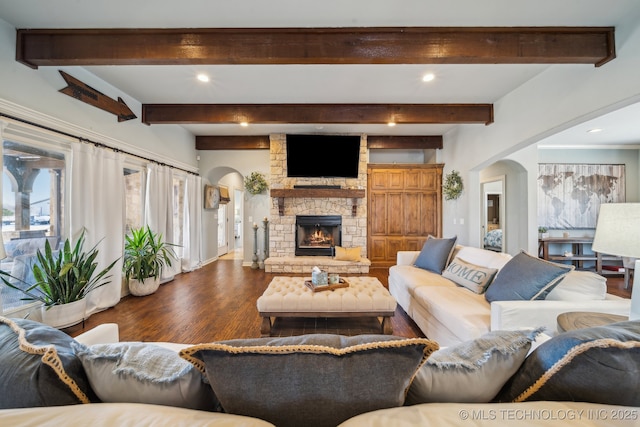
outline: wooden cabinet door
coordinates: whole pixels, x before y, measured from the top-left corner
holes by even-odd
[[[387,258],[387,236],[379,236],[377,237],[373,236],[369,239],[368,246],[368,250],[367,254],[369,258],[372,263],[382,263],[386,262]]]
[[[370,207],[368,212],[369,218],[368,222],[369,224],[369,234],[373,236],[382,235],[387,235],[387,194],[378,192],[370,192],[369,196],[370,198]]]
[[[404,236],[414,236],[422,234],[423,224],[426,218],[423,215],[421,211],[421,204],[422,195],[417,192],[413,192],[409,193],[404,193],[403,198],[404,222]]]
[[[391,237],[386,239],[386,261],[393,261],[394,265],[397,258],[397,252],[403,250],[405,246],[404,245],[405,239],[400,237]]]
[[[439,206],[438,193],[432,192],[420,194],[420,207],[419,209],[421,213],[420,232],[419,234],[425,236],[432,235],[435,237],[439,237],[440,229]]]
[[[403,193],[387,193],[387,235],[396,235],[401,236],[404,232],[404,220]]]
[[[421,170],[420,179],[420,188],[423,190],[434,191],[438,191],[441,186],[441,173],[436,170]]]

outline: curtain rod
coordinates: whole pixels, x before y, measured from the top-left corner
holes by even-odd
[[[110,149],[115,152],[119,152],[147,161],[163,166],[182,171],[189,174],[199,176],[199,174],[182,168],[165,163],[117,148],[109,146],[109,145],[65,132],[57,129],[46,126],[27,120],[9,115],[4,113],[0,113],[0,116],[33,126],[76,139],[80,142],[93,144],[95,146],[101,148]]]

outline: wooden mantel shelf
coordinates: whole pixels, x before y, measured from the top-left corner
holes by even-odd
[[[294,188],[290,189],[270,189],[270,196],[274,198],[278,198],[279,215],[284,216],[284,198],[353,198],[352,212],[352,216],[357,216],[357,198],[366,198],[366,191],[363,189],[342,189],[320,188]]]

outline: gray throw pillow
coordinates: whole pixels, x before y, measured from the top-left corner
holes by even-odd
[[[65,333],[49,326],[31,320],[0,317],[0,409],[66,405],[95,402],[99,401],[90,386],[81,363],[77,357],[72,346],[75,341]]]
[[[443,272],[442,276],[451,280],[455,283],[468,289],[478,294],[483,294],[495,276],[498,270],[494,268],[483,267],[469,263],[457,257],[456,256],[449,264]]]
[[[479,338],[441,349],[433,353],[424,365],[419,370],[410,388],[406,401],[408,405],[435,402],[484,403],[491,401],[525,360],[532,343],[541,330],[524,330],[522,331],[492,331]]]
[[[436,238],[429,235],[414,263],[415,266],[438,274],[441,274],[447,265],[453,252],[457,238],[457,236],[450,238]]]
[[[506,384],[495,400],[500,402],[547,401],[576,401],[640,407],[640,321],[628,321],[605,326],[575,330],[562,333],[543,343],[530,354],[516,374]]]
[[[210,386],[204,382],[204,377],[194,366],[180,357],[177,352],[151,343],[135,342],[120,342],[109,344],[97,344],[89,347],[76,343],[77,354],[83,365],[91,385],[102,402],[123,402],[156,404],[213,411],[219,409],[216,398]]]
[[[488,302],[516,300],[543,300],[546,296],[559,282],[564,276],[574,269],[574,266],[554,263],[530,255],[524,251],[521,251],[503,266],[485,292],[485,297]]]
[[[408,339],[394,336],[364,335],[350,337],[328,334],[312,334],[292,337],[245,339],[198,345],[181,350],[180,355],[205,373],[225,412],[259,418],[281,427],[333,427],[356,415],[379,409],[402,406],[408,389],[417,371],[431,353],[439,347],[435,342],[421,338]]]

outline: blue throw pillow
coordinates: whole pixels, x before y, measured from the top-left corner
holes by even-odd
[[[500,402],[551,401],[576,401],[640,407],[639,379],[640,365],[640,321],[627,321],[599,327],[580,329],[562,333],[543,343],[530,354],[519,369],[503,388],[494,400]]]
[[[553,263],[530,255],[523,250],[504,265],[486,291],[485,296],[487,302],[517,300],[544,300],[546,296],[574,267],[567,265]]]
[[[82,365],[73,348],[74,339],[60,330],[31,320],[0,317],[0,394],[0,409],[66,405],[95,402],[99,401],[91,388]]]
[[[417,267],[440,274],[442,274],[448,263],[455,247],[457,236],[450,238],[436,238],[432,236],[429,236],[416,260],[414,264]]]

